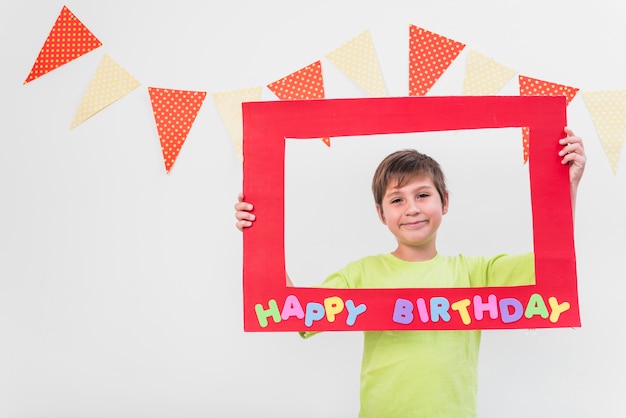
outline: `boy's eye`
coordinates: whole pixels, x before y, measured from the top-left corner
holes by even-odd
[[[418,197],[416,198],[421,199],[429,197],[429,194],[428,193],[421,193],[416,196]]]
[[[399,203],[403,200],[399,198],[396,198],[391,201],[392,204]]]

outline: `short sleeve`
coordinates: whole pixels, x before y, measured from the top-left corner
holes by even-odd
[[[349,287],[347,278],[345,272],[345,268],[332,274],[325,279],[320,285],[315,287],[330,288],[347,288]],[[302,338],[306,339],[310,337],[319,333],[320,332],[310,332],[302,331],[298,333]]]
[[[486,273],[486,286],[516,286],[535,285],[534,253],[529,253],[514,255],[500,255],[493,257],[488,260]]]
[[[344,273],[342,269],[328,276],[318,287],[327,288],[347,288],[351,286],[349,286],[347,277]]]

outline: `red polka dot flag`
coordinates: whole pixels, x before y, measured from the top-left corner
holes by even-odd
[[[418,27],[414,25],[410,25],[409,54],[409,96],[422,96],[426,94],[435,83],[442,75],[465,47],[465,44],[453,40]]]
[[[316,62],[270,84],[267,86],[280,100],[300,100],[321,99],[325,98],[325,94],[324,87],[321,60]],[[327,146],[330,146],[330,138],[321,138]]]
[[[158,133],[160,139],[166,172],[169,173],[174,163],[177,158],[191,128],[206,96],[206,92],[189,91],[165,89],[149,87],[148,89],[153,109],[154,116]]]
[[[24,83],[25,84],[103,45],[75,16],[68,8],[64,6],[61,11],[42,48],[29,74]]]
[[[568,105],[580,89],[576,88],[519,75],[519,90],[521,96],[566,96],[566,104]],[[524,162],[528,162],[529,152],[529,127],[522,127],[522,128]]]

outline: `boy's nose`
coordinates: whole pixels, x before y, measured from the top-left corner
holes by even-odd
[[[421,210],[419,206],[416,202],[411,202],[407,207],[407,214],[416,214],[420,212]]]

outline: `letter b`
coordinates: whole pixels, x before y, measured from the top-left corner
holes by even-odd
[[[393,316],[393,320],[394,322],[406,325],[409,324],[413,321],[414,316],[412,312],[413,310],[413,305],[411,301],[404,299],[397,299],[395,304]]]

